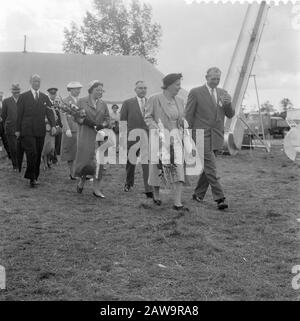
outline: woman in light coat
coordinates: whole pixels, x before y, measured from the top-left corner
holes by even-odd
[[[77,145],[77,138],[78,124],[74,120],[72,116],[65,113],[61,111],[61,119],[63,127],[62,139],[61,146],[61,161],[67,161],[69,169],[69,176],[71,180],[75,180],[74,174],[74,170],[73,166],[76,155]],[[82,86],[79,82],[74,81],[67,84],[67,89],[71,94],[62,101],[68,105],[72,104],[77,105],[80,93]]]
[[[184,126],[184,120],[183,116],[184,112],[184,102],[177,95],[181,88],[181,74],[168,74],[163,80],[163,92],[152,96],[148,100],[145,107],[145,114],[144,119],[150,131],[154,129],[158,130],[162,128],[166,129],[170,132],[177,129],[179,134],[181,132]],[[174,204],[173,209],[178,210],[188,211],[189,209],[183,205],[181,200],[183,187],[186,180],[185,175],[184,162],[174,164],[174,151],[178,149],[179,145],[175,146],[171,141],[170,152],[170,164],[149,164],[149,185],[153,186],[153,200],[156,205],[161,205],[160,193],[159,192],[162,185],[162,180],[161,178],[162,172],[169,174],[169,179],[174,186]]]

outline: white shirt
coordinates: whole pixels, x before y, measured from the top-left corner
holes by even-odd
[[[146,98],[144,97],[145,98],[141,98],[137,96],[137,98],[141,112],[142,112],[143,115],[144,113],[144,109],[146,102]]]
[[[215,87],[214,89],[208,86],[207,82],[206,85],[206,86],[208,89],[211,96],[212,94],[213,93],[216,103],[218,102],[217,94],[217,90]]]
[[[40,96],[40,92],[38,89],[37,91],[32,88],[31,87],[31,91],[33,95],[33,96],[35,100],[36,95],[36,91],[38,94],[38,98]]]
[[[78,97],[73,97],[75,96],[70,95],[74,101],[77,106],[78,101]]]

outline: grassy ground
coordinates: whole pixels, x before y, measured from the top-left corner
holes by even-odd
[[[296,219],[299,211],[299,167],[287,159],[279,144],[268,154],[261,150],[243,151],[236,157],[221,156],[218,160],[218,168],[231,208],[225,212],[217,211],[209,193],[203,205],[199,205],[191,201],[192,187],[186,187],[184,194],[185,205],[190,206],[191,212],[183,215],[170,209],[172,204],[170,194],[164,194],[162,208],[156,207],[143,196],[141,170],[137,167],[136,186],[134,192],[127,194],[122,191],[124,178],[124,166],[111,166],[107,169],[103,184],[103,192],[108,197],[104,200],[95,199],[91,194],[91,182],[80,196],[75,191],[76,182],[67,180],[67,168],[63,164],[41,174],[41,185],[36,189],[29,189],[24,179],[10,171],[9,162],[0,160],[0,264],[7,269],[7,291],[0,291],[0,300],[295,300],[300,293],[292,289],[292,266],[300,263],[299,250],[299,224]],[[192,186],[197,181],[193,177]]]

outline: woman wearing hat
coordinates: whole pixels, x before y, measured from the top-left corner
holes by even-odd
[[[69,175],[70,179],[75,180],[73,176],[74,174],[73,164],[76,156],[77,144],[77,136],[78,124],[74,120],[72,116],[65,113],[61,112],[61,119],[63,127],[63,130],[61,146],[61,161],[67,161],[69,169]],[[67,90],[70,92],[69,96],[62,100],[68,105],[73,104],[78,105],[78,99],[82,86],[79,82],[75,81],[71,81],[67,86]]]
[[[78,106],[83,112],[84,110],[85,118],[76,119],[79,124],[78,129],[77,152],[74,167],[75,176],[81,178],[77,186],[77,192],[82,193],[87,176],[93,176],[93,195],[96,197],[103,198],[105,197],[100,190],[100,182],[102,178],[103,166],[99,167],[98,173],[96,173],[95,151],[96,149],[96,138],[97,130],[99,130],[109,126],[110,122],[109,110],[106,104],[101,99],[103,92],[103,84],[97,80],[90,82],[88,89],[89,96],[79,99]]]
[[[177,97],[177,95],[181,88],[181,81],[182,75],[173,73],[166,76],[163,79],[162,93],[154,95],[148,99],[145,108],[145,121],[150,130],[155,129],[160,130],[162,127],[170,132],[173,130],[176,132],[180,133],[184,126],[185,121],[183,117],[184,111],[184,103],[182,99]],[[160,192],[159,194],[160,188],[163,184],[161,176],[168,174],[168,180],[174,185],[174,204],[173,209],[178,210],[188,211],[189,209],[183,205],[181,201],[183,186],[185,182],[185,174],[183,162],[174,162],[174,151],[178,146],[171,142],[168,149],[170,152],[170,159],[169,163],[157,164],[150,164],[149,169],[149,185],[153,186],[153,199],[156,205],[161,205]]]

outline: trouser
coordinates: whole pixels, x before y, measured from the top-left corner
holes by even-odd
[[[204,152],[204,170],[200,176],[196,187],[194,192],[199,198],[203,199],[208,189],[209,185],[211,186],[212,193],[214,201],[224,198],[224,194],[221,185],[218,180],[217,176],[216,167],[216,163],[215,152],[213,151],[206,151],[208,152]]]
[[[17,151],[17,139],[15,135],[7,135],[7,140],[10,154],[13,167],[15,170],[18,166]]]
[[[26,154],[27,164],[27,166],[26,171],[24,177],[31,180],[38,179],[39,175],[40,169],[41,156],[43,148],[45,136],[40,137],[34,136],[24,136],[21,138],[22,146]]]
[[[22,169],[22,165],[24,156],[24,150],[22,146],[22,142],[20,137],[18,140],[17,138],[17,159],[18,169],[20,173]]]
[[[131,187],[134,186],[135,169],[136,165],[130,163],[128,159],[126,166],[126,184]],[[152,190],[151,185],[150,187],[148,183],[149,169],[149,165],[147,164],[142,164],[143,178],[144,182],[145,192],[151,192]]]
[[[56,135],[55,138],[55,156],[60,155],[61,148],[61,144],[62,134],[60,133]]]
[[[4,125],[2,121],[0,123],[0,137],[2,140],[3,145],[9,158],[11,158],[11,157],[8,144],[7,137],[5,134],[4,127]]]

